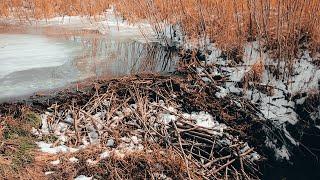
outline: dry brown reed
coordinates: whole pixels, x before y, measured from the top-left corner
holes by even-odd
[[[319,46],[320,41],[319,36],[320,4],[319,0],[260,0],[256,1],[250,0],[230,0],[226,1],[220,0],[159,0],[145,1],[143,0],[131,1],[122,0],[117,3],[118,11],[127,19],[134,22],[145,17],[158,26],[162,23],[173,24],[179,24],[187,37],[196,39],[209,38],[211,42],[216,42],[218,46],[224,50],[229,51],[240,48],[246,41],[263,40],[264,45],[269,49],[276,50],[275,52],[277,57],[291,57],[295,54],[302,43],[311,42],[313,49]]]
[[[106,0],[2,0],[0,6],[0,15],[7,17],[18,17],[22,19],[29,19],[33,18],[37,19],[46,18],[50,18],[56,16],[63,16],[70,15],[68,16],[79,15],[87,15],[92,16],[100,14],[106,10],[109,6],[110,1]]]

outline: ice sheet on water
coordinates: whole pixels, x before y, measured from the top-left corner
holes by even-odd
[[[142,42],[155,41],[155,34],[152,25],[146,22],[142,22],[131,24],[120,17],[116,16],[113,8],[110,8],[102,15],[94,18],[77,16],[71,16],[57,17],[49,19],[41,20],[39,23],[42,25],[53,25],[58,26],[56,25],[62,26],[67,28],[69,27],[74,28],[74,27],[91,30],[96,30],[105,35],[113,37],[119,39],[126,39],[126,40],[130,39]]]
[[[11,73],[19,71],[44,67],[56,67],[62,65],[68,61],[79,49],[73,46],[69,46],[66,44],[58,43],[45,37],[37,35],[25,34],[0,34],[0,42],[5,42],[7,46],[0,48],[0,78]]]

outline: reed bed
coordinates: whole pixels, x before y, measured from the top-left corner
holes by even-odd
[[[274,50],[276,57],[281,57],[288,58],[294,56],[303,43],[308,42],[312,50],[316,51],[320,41],[319,36],[320,4],[319,0],[312,0],[308,1],[304,0],[260,0],[256,1],[250,0],[230,0],[226,1],[220,0],[156,0],[148,1],[142,0],[132,1],[120,0],[117,4],[118,10],[125,18],[133,22],[140,19],[149,19],[151,23],[155,24],[160,31],[166,26],[159,26],[164,23],[166,25],[178,24],[182,28],[182,32],[190,39],[203,40],[209,38],[210,42],[214,42],[222,49],[231,52],[241,48],[245,42],[249,41],[260,40],[266,49]]]
[[[0,15],[6,17],[17,17],[23,20],[36,19],[51,18],[57,16],[66,16],[85,15],[92,16],[100,14],[109,8],[110,2],[109,0],[2,0],[0,6]]]

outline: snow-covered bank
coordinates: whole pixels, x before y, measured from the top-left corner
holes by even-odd
[[[245,45],[243,59],[244,63],[234,66],[229,66],[229,60],[222,57],[221,54],[222,52],[213,45],[208,46],[211,53],[207,58],[207,64],[212,65],[210,69],[200,68],[197,69],[199,75],[203,76],[203,80],[207,82],[211,82],[210,78],[207,78],[208,75],[212,77],[220,76],[229,79],[220,88],[220,92],[215,96],[222,98],[231,94],[242,95],[258,106],[262,117],[271,122],[274,126],[282,131],[285,137],[285,142],[279,147],[273,143],[280,143],[273,140],[266,140],[266,145],[275,150],[276,157],[289,160],[291,155],[289,146],[299,146],[299,140],[293,138],[286,127],[288,124],[293,125],[300,121],[305,121],[301,119],[296,111],[296,106],[304,103],[309,94],[319,93],[320,81],[320,68],[314,64],[312,59],[307,51],[302,51],[300,58],[292,61],[292,72],[286,73],[287,64],[281,61],[278,66],[278,62],[270,58],[267,53],[260,53],[258,42],[255,42]],[[319,116],[316,116],[315,121],[319,121]],[[320,109],[320,104],[317,105]],[[311,112],[317,114],[317,112]]]

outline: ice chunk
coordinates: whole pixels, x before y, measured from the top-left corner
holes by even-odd
[[[93,178],[92,177],[88,177],[84,175],[81,175],[77,177],[73,180],[92,180]]]
[[[110,157],[110,152],[108,151],[103,152],[101,155],[100,153],[100,158],[103,159]]]
[[[116,144],[115,143],[114,139],[109,139],[107,142],[106,146],[108,147],[112,147]]]
[[[49,175],[55,173],[54,171],[49,171],[44,173],[46,174],[44,175]]]
[[[73,157],[72,156],[69,160],[70,162],[75,163],[79,161],[77,158]]]
[[[56,165],[60,164],[60,160],[55,160],[57,161],[51,161],[50,164],[55,165]]]

